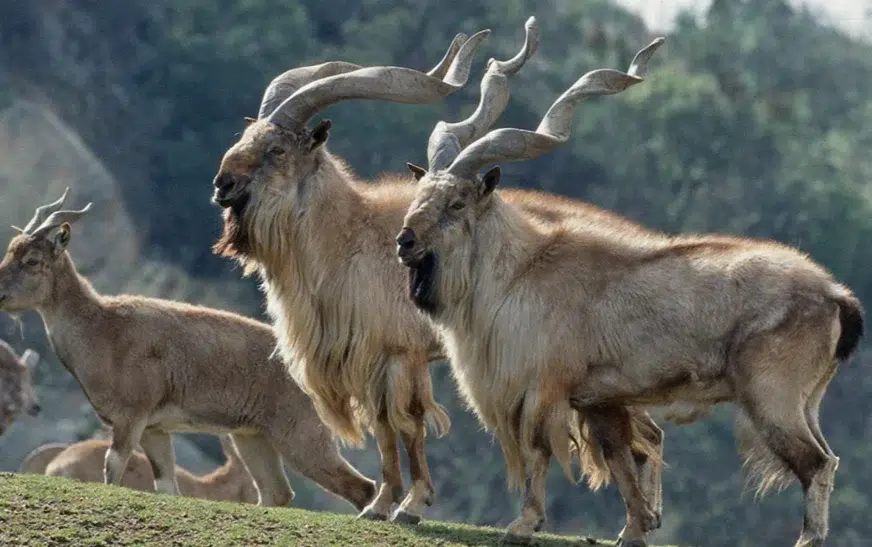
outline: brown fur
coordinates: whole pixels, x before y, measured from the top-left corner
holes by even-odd
[[[258,487],[263,505],[286,505],[294,496],[282,467],[282,460],[305,476],[360,508],[374,495],[374,483],[361,475],[343,459],[329,430],[319,419],[309,399],[287,374],[280,360],[271,357],[276,341],[268,325],[228,312],[172,301],[136,296],[104,296],[97,293],[86,279],[77,272],[65,247],[70,238],[70,226],[66,223],[44,237],[24,235],[14,237],[0,266],[0,309],[11,312],[35,309],[40,313],[53,348],[61,362],[76,377],[102,421],[113,427],[112,443],[106,457],[105,480],[111,484],[119,483],[133,448],[139,443],[153,466],[157,491],[177,493],[170,433],[188,431],[232,434],[236,445]]]
[[[372,185],[355,180],[344,163],[321,147],[310,150],[311,139],[306,135],[290,135],[264,120],[249,125],[241,139],[226,153],[215,181],[232,176],[247,182],[234,186],[235,202],[225,206],[223,235],[215,245],[215,252],[240,261],[247,275],[259,271],[281,350],[292,372],[311,396],[322,419],[345,441],[360,446],[365,429],[384,428],[379,446],[393,485],[386,479],[380,501],[369,509],[386,516],[393,496],[388,490],[402,486],[395,465],[395,433],[414,435],[427,415],[441,434],[450,424],[442,407],[433,399],[427,360],[444,356],[436,335],[426,318],[397,289],[406,285],[406,271],[394,258],[394,237],[413,198],[416,186],[406,177],[387,176]],[[576,216],[580,225],[601,218],[616,222],[619,217],[588,205],[537,192],[515,190],[505,195],[531,214],[542,216],[544,221]],[[574,410],[566,408],[562,436],[568,441],[569,428],[577,428]],[[421,511],[420,497],[412,493],[403,504],[403,511]],[[585,469],[596,485],[607,480],[608,470]],[[652,455],[660,452],[642,439],[636,444]],[[265,153],[278,146],[286,152],[273,158]],[[643,411],[634,411],[634,419],[649,420]]]
[[[38,360],[38,355],[31,350],[20,357],[16,353],[12,347],[4,341],[0,339],[0,436],[4,433],[7,427],[12,424],[20,413],[25,412],[33,416],[38,415],[40,408],[32,379],[32,368]]]
[[[515,473],[545,446],[564,466],[569,458],[562,437],[570,407],[595,422],[602,432],[627,429],[629,418],[616,410],[623,405],[663,405],[678,402],[704,408],[725,401],[735,401],[750,418],[767,455],[775,455],[799,476],[807,493],[805,540],[817,546],[826,533],[826,506],[837,459],[826,444],[817,424],[818,405],[837,361],[854,351],[862,331],[862,307],[849,289],[837,283],[827,271],[796,250],[774,242],[721,236],[672,237],[590,216],[582,227],[576,217],[550,224],[534,221],[500,193],[491,193],[480,178],[469,180],[438,172],[423,179],[403,225],[417,236],[415,246],[404,249],[403,260],[414,269],[431,252],[439,266],[428,291],[430,316],[440,330],[461,389],[487,425],[495,429]],[[628,437],[615,438],[606,458],[628,505],[627,541],[638,538],[657,524],[629,473]],[[509,529],[528,536],[535,521],[523,516]],[[459,198],[469,203],[461,212],[447,206]],[[522,403],[521,420],[514,418]]]
[[[63,443],[48,443],[38,447],[30,452],[24,459],[20,465],[18,472],[24,474],[44,474],[48,465],[53,459],[70,445]],[[101,465],[101,483],[102,481],[102,463]]]
[[[178,466],[175,467],[175,475],[181,495],[216,501],[231,501],[247,503],[258,503],[258,493],[250,475],[235,450],[229,437],[222,436],[222,445],[226,459],[225,463],[207,475],[197,476]],[[67,446],[54,457],[45,467],[43,474],[51,476],[59,476],[86,482],[102,483],[105,454],[110,446],[109,441],[90,439]],[[132,454],[120,484],[126,487],[147,492],[155,492],[154,475],[148,459],[145,454],[137,450]]]

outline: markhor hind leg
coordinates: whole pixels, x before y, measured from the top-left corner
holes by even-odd
[[[832,366],[834,342],[827,316],[814,317],[811,310],[791,324],[785,325],[777,335],[765,334],[747,343],[739,359],[737,370],[743,410],[751,420],[757,434],[753,441],[759,445],[746,446],[749,464],[763,470],[761,485],[765,486],[784,464],[800,480],[805,496],[805,506],[802,532],[795,547],[822,547],[828,532],[829,501],[839,460],[832,452],[816,425],[816,411],[826,385],[825,379],[835,371]]]
[[[805,415],[810,430],[817,441],[828,455],[835,456],[835,455],[824,437],[819,424],[819,416],[822,399],[830,382],[835,375],[838,367],[838,361],[833,359],[832,364],[822,376],[818,383],[813,389],[805,406]]]
[[[752,399],[746,403],[745,411],[749,414],[760,437],[770,452],[782,461],[799,480],[805,494],[805,508],[802,533],[796,547],[817,547],[823,545],[828,531],[829,500],[839,459],[834,455],[829,454],[817,441],[809,428],[803,413],[804,401],[798,401],[798,393],[784,391],[769,391],[765,397],[789,397],[781,400],[792,413],[776,410],[780,405],[772,405],[772,401],[762,402]],[[759,457],[762,451],[755,451]]]
[[[586,410],[592,433],[602,450],[603,457],[617,483],[626,507],[626,524],[619,537],[618,544],[627,547],[643,547],[647,545],[646,534],[659,526],[659,519],[652,509],[653,500],[648,499],[643,491],[639,481],[637,464],[632,451],[633,429],[629,412],[626,407],[599,407]]]
[[[639,409],[630,409],[635,428],[644,440],[652,447],[657,455],[656,459],[644,451],[637,449],[634,442],[633,457],[637,467],[640,485],[644,495],[656,517],[658,529],[662,518],[662,481],[661,477],[663,461],[664,433],[646,411]]]
[[[233,443],[238,453],[256,486],[260,497],[259,505],[268,506],[286,506],[294,499],[294,493],[285,474],[281,456],[272,443],[261,433],[255,434],[232,434]]]

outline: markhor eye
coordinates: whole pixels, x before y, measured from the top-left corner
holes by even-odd
[[[35,266],[39,263],[39,259],[35,257],[28,257],[25,261],[25,265],[30,266]]]
[[[465,207],[465,203],[464,203],[460,201],[456,201],[458,202],[453,202],[450,206],[451,209],[456,210],[461,210]]]
[[[268,150],[268,154],[271,156],[280,156],[284,154],[285,152],[283,149],[276,147]]]

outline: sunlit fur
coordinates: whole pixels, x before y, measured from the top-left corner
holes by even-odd
[[[407,283],[407,270],[396,261],[394,239],[417,188],[409,175],[386,177],[374,183],[359,183],[340,160],[320,146],[309,152],[310,140],[304,135],[287,135],[264,120],[250,125],[240,140],[226,153],[218,175],[250,175],[244,209],[227,208],[224,212],[224,232],[215,246],[216,252],[239,261],[247,274],[259,271],[281,351],[293,374],[310,394],[322,419],[347,443],[361,444],[364,432],[382,415],[397,431],[413,431],[423,409],[439,431],[447,430],[450,421],[433,397],[427,361],[443,355],[435,330],[403,293]],[[505,197],[544,221],[557,221],[568,215],[615,217],[585,204],[537,192],[515,190],[504,192]],[[608,481],[608,471],[588,463],[592,484]],[[279,144],[286,152],[278,159],[267,157],[266,150]],[[641,410],[633,416],[647,423],[649,419]]]
[[[225,210],[225,237],[232,228],[245,234],[249,252],[241,256],[227,236],[216,247],[224,254],[239,258],[248,273],[259,268],[282,352],[294,375],[310,393],[322,418],[345,441],[359,446],[363,441],[363,428],[369,428],[380,414],[387,414],[389,423],[398,431],[414,432],[415,420],[410,412],[413,403],[423,407],[441,434],[449,428],[449,418],[432,397],[427,363],[429,354],[438,347],[428,325],[395,289],[403,284],[404,272],[393,261],[392,239],[412,194],[395,195],[392,185],[362,185],[355,182],[341,162],[320,148],[288,167],[287,171],[251,185],[251,198],[243,216],[243,228],[235,227],[234,212]],[[259,122],[250,126],[242,140],[226,157],[221,169],[233,169],[245,151],[262,149],[261,141],[269,139],[274,126]]]
[[[39,405],[32,379],[32,372],[31,367],[35,363],[29,363],[17,355],[13,348],[4,341],[0,340],[0,435],[23,411],[32,415],[38,414]]]
[[[548,417],[535,415],[537,406],[550,406],[540,399],[547,392],[549,397],[558,397],[560,392],[548,387],[538,390],[535,371],[531,368],[529,376],[500,369],[469,369],[452,357],[450,361],[462,395],[487,428],[495,430],[505,457],[510,486],[521,486],[525,476],[525,461],[523,446],[532,442],[534,433],[546,436],[566,475],[571,478],[571,453],[578,449],[582,471],[590,487],[595,490],[609,483],[611,475],[602,458],[596,441],[587,429],[584,418],[566,404],[547,409]],[[587,203],[539,192],[508,189],[501,192],[503,198],[514,205],[536,224],[553,228],[584,231],[598,226],[628,234],[645,232],[643,227],[615,214]],[[473,291],[493,290],[475,283],[471,269],[458,268],[450,276],[439,276],[438,294],[440,309],[451,299],[452,304],[463,305],[459,299]],[[450,199],[436,205],[435,213],[458,219],[467,215],[467,210],[475,206],[478,190],[471,187],[457,190]],[[661,457],[658,446],[652,445],[645,433],[647,426],[637,418],[645,413],[633,408],[634,423],[633,448],[639,453],[657,460]],[[446,238],[457,238],[472,228],[475,217],[445,224]],[[451,260],[459,264],[471,264],[478,255],[471,246],[451,249]],[[486,350],[498,353],[504,350],[494,339],[484,338]],[[458,201],[465,203],[468,209],[456,213],[448,206]],[[414,216],[434,212],[428,203],[423,208],[411,207],[417,210]],[[428,190],[422,188],[420,196],[428,195]],[[497,361],[495,354],[487,363]],[[525,432],[521,427],[522,423],[528,426]],[[439,256],[440,265],[445,257]]]
[[[167,300],[130,295],[106,296],[98,294],[86,278],[78,273],[65,246],[70,240],[70,227],[67,223],[42,238],[23,234],[14,237],[0,266],[0,311],[38,310],[55,354],[80,384],[101,420],[113,428],[113,441],[106,460],[106,482],[118,484],[133,448],[140,443],[155,467],[155,479],[164,492],[178,491],[172,484],[174,461],[169,434],[175,431],[230,432],[257,485],[264,505],[286,505],[294,497],[281,462],[359,508],[373,496],[376,487],[343,459],[328,428],[319,419],[310,400],[287,374],[279,359],[270,357],[276,344],[270,326],[233,313]]]
[[[270,311],[275,320],[281,348],[294,373],[313,394],[322,416],[346,442],[359,443],[363,441],[361,423],[367,426],[384,404],[384,398],[390,391],[387,365],[391,355],[438,356],[438,341],[428,323],[396,288],[407,286],[407,270],[395,261],[393,239],[417,187],[406,174],[370,183],[359,183],[339,159],[320,149],[315,169],[300,168],[300,161],[286,171],[251,184],[251,198],[241,224],[232,209],[224,210],[225,231],[215,251],[240,261],[248,274],[261,271]],[[592,214],[615,217],[609,213],[579,202],[533,191],[507,190],[503,195],[543,221],[558,221],[566,216],[579,215],[581,223]],[[221,171],[249,170],[260,161],[252,159],[275,138],[276,128],[260,121],[227,153]],[[400,431],[411,420],[402,408],[390,408]],[[247,252],[239,252],[235,237],[245,237]],[[300,170],[310,173],[297,181]],[[438,410],[436,402],[426,405]]]
[[[434,278],[436,306],[430,316],[439,327],[457,379],[484,422],[496,429],[511,469],[520,477],[521,463],[544,439],[563,466],[568,461],[564,430],[572,408],[582,411],[602,405],[669,404],[678,401],[704,408],[723,401],[735,401],[750,418],[758,435],[756,447],[748,455],[765,468],[775,460],[792,467],[808,490],[805,539],[826,535],[826,504],[838,460],[826,444],[818,426],[818,406],[838,361],[852,354],[862,334],[862,306],[849,289],[835,282],[829,273],[798,251],[773,242],[718,236],[670,237],[628,225],[594,219],[579,227],[575,217],[567,217],[562,224],[545,224],[523,214],[498,192],[488,192],[480,177],[467,181],[442,172],[426,176],[403,224],[416,233],[418,254],[432,252],[438,257],[438,275]],[[458,199],[469,203],[461,212],[448,207]],[[512,427],[517,414],[520,427]]]
[[[223,450],[226,457],[226,462],[208,474],[197,476],[178,466],[175,467],[175,476],[181,495],[216,501],[228,501],[257,504],[258,500],[258,491],[228,436],[221,436]],[[68,478],[84,482],[102,483],[104,459],[110,444],[107,440],[90,439],[62,447],[40,470],[33,464],[26,466],[28,472]],[[147,457],[139,450],[132,454],[121,482],[122,486],[146,492],[155,492],[154,476]]]

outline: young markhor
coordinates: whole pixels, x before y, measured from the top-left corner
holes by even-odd
[[[36,310],[42,318],[53,349],[66,368],[77,379],[101,420],[112,428],[112,441],[105,460],[105,483],[119,484],[134,447],[140,443],[152,466],[156,491],[178,494],[171,432],[229,433],[254,480],[263,505],[287,505],[294,497],[285,474],[282,461],[329,491],[362,509],[375,493],[375,483],[361,475],[343,459],[329,429],[320,420],[310,400],[288,374],[280,360],[271,356],[276,343],[270,326],[232,313],[168,300],[127,295],[101,296],[77,271],[66,249],[71,239],[71,225],[89,210],[90,204],[80,211],[59,211],[67,192],[56,202],[40,207],[24,229],[12,240],[0,265],[0,310],[11,313]]]

